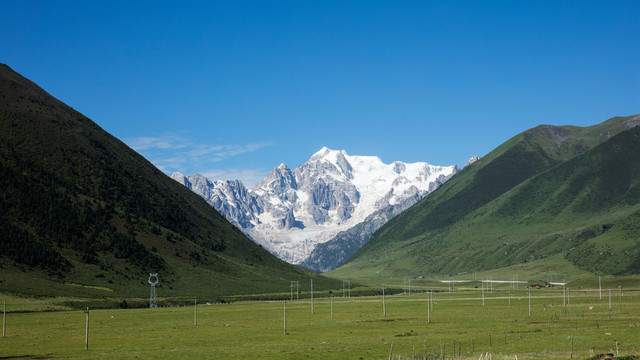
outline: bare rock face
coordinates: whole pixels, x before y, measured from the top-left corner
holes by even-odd
[[[181,183],[204,198],[209,204],[215,208],[231,222],[239,228],[249,228],[253,227],[261,210],[256,198],[245,188],[241,182],[237,180],[229,181],[218,181],[212,182],[202,175],[196,174],[187,177],[179,173],[173,173],[172,178]]]
[[[384,164],[379,158],[371,156],[350,156],[346,152],[322,148],[306,162],[293,171],[283,164],[273,169],[271,173],[251,190],[246,189],[240,181],[211,181],[200,175],[185,176],[176,172],[171,177],[203,197],[223,215],[257,242],[284,260],[296,264],[303,262],[317,246],[334,238],[339,232],[347,230],[363,222],[371,215],[385,209],[405,209],[434,190],[458,171],[456,166],[441,167],[422,163],[407,164],[397,161],[391,164]],[[381,225],[389,219],[388,215],[377,215],[375,223]],[[376,227],[368,224],[367,228]]]
[[[467,162],[465,166],[467,166],[472,164],[478,161],[479,159],[480,161],[480,157],[476,155],[475,155],[471,157]]]

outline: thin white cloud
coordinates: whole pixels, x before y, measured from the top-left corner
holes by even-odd
[[[180,135],[173,133],[166,133],[158,137],[141,137],[131,138],[126,141],[130,147],[139,152],[152,149],[179,149],[188,148],[189,140]]]
[[[251,187],[259,182],[268,174],[264,169],[213,169],[214,164],[241,155],[257,151],[273,144],[269,142],[242,144],[206,144],[200,143],[184,134],[168,132],[157,136],[147,136],[126,139],[126,143],[132,148],[147,158],[159,169],[168,174],[178,171],[187,175],[199,173],[213,180],[241,180],[246,187]]]
[[[200,144],[192,146],[186,153],[190,158],[205,161],[216,162],[228,159],[228,158],[255,151],[272,144],[268,143],[250,143],[252,144],[234,145],[204,145]]]

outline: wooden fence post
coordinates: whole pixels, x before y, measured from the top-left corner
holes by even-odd
[[[89,308],[88,306],[85,312],[86,314],[86,320],[85,337],[85,350],[88,350],[88,344],[89,326]]]

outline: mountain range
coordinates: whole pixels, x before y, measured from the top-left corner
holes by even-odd
[[[214,297],[241,294],[270,293],[289,290],[290,280],[315,280],[316,289],[338,287],[337,282],[306,271],[280,260],[249,239],[201,198],[174,181],[141,156],[87,118],[5,65],[0,65],[0,221],[0,291],[40,296],[65,295],[96,297],[146,297],[149,293],[148,274],[158,272],[160,277],[158,296],[205,296]]]
[[[586,127],[541,125],[515,136],[469,166],[427,197],[388,222],[375,232],[364,246],[340,268],[332,272],[332,276],[366,279],[431,274],[451,275],[516,266],[545,269],[551,264],[567,271],[574,268],[593,273],[619,275],[640,273],[640,210],[640,115],[612,118],[600,124]]]
[[[249,191],[238,181],[211,181],[200,175],[185,176],[174,172],[173,178],[201,196],[230,221],[257,242],[282,259],[321,272],[335,268],[357,250],[373,231],[393,216],[412,205],[437,188],[458,172],[457,166],[436,166],[425,163],[405,163],[398,161],[386,165],[376,156],[353,156],[344,151],[333,150],[323,147],[306,162],[293,170],[282,164],[273,169],[269,175]],[[345,238],[344,232],[357,233],[359,240]],[[323,244],[329,244],[329,250],[314,251]]]
[[[290,281],[313,282],[315,290],[340,288],[342,278],[365,282],[389,278],[460,274],[516,268],[530,271],[564,273],[578,269],[595,275],[640,275],[640,115],[617,117],[589,127],[540,125],[516,135],[483,157],[474,157],[463,169],[397,162],[385,165],[378,157],[349,155],[345,152],[323,148],[294,171],[281,164],[250,191],[239,181],[210,181],[200,175],[167,177],[155,166],[99,126],[2,63],[0,66],[0,292],[35,296],[70,296],[119,301],[123,298],[144,298],[149,295],[148,274],[160,272],[159,297],[195,297],[214,300],[241,294],[288,293]],[[299,268],[273,256],[269,251],[317,271],[326,271],[349,259],[325,277]]]

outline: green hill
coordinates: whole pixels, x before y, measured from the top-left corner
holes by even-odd
[[[279,260],[248,239],[202,199],[161,172],[145,159],[91,121],[4,65],[0,64],[0,224],[0,291],[34,295],[54,295],[143,297],[149,294],[148,273],[160,272],[161,282],[158,296],[230,295],[288,291],[291,280],[307,281],[313,277],[318,288],[339,287],[336,282],[300,269]]]
[[[635,231],[640,209],[640,192],[637,184],[640,180],[640,128],[635,127],[640,121],[640,116],[614,118],[594,126],[583,128],[568,126],[540,126],[517,135],[475,163],[466,168],[425,199],[393,219],[375,233],[366,245],[331,275],[365,279],[389,276],[404,276],[434,274],[454,274],[494,269],[531,262],[559,254],[566,268],[575,267],[602,274],[636,274],[640,272],[640,233]]]

